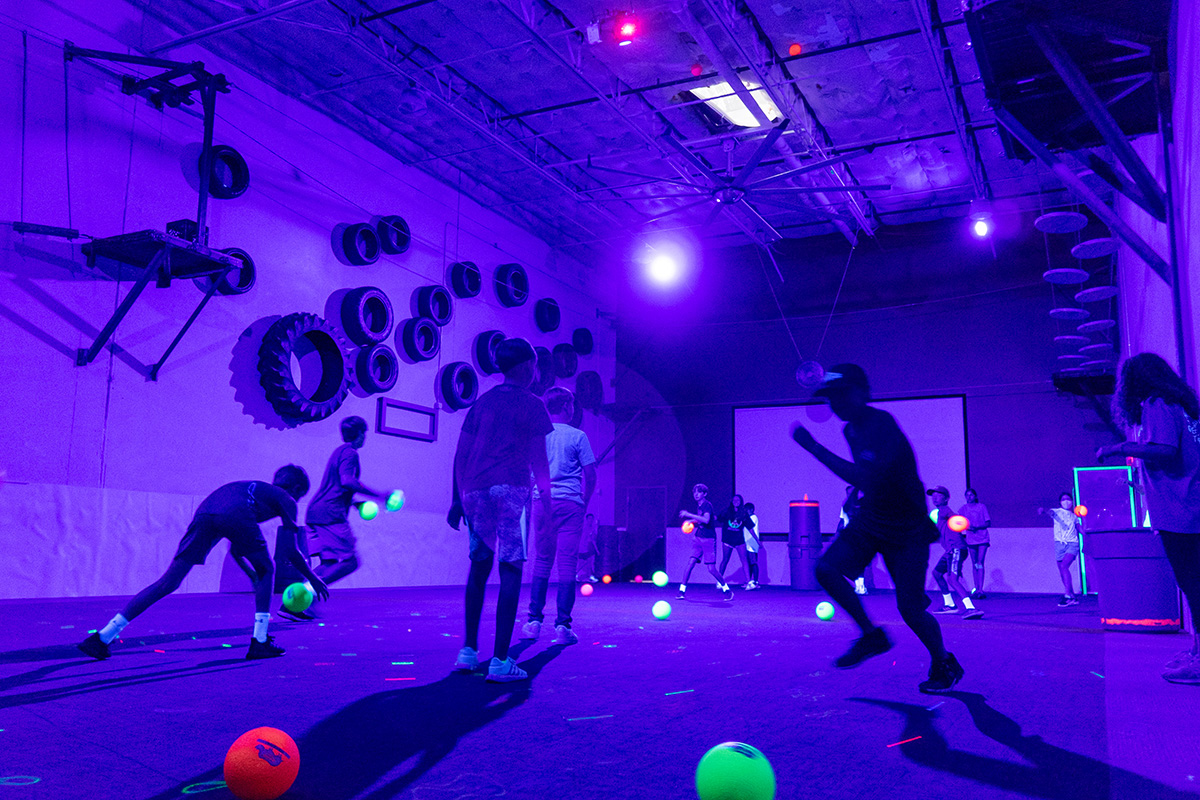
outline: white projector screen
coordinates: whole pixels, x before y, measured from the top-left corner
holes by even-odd
[[[820,502],[820,520],[822,532],[835,532],[846,484],[791,439],[789,432],[793,421],[801,421],[821,444],[846,459],[852,458],[842,432],[843,423],[823,404],[734,408],[734,490],[755,506],[762,532],[785,533],[789,528],[788,503],[806,496]],[[950,505],[956,509],[963,505],[968,476],[964,396],[945,397],[876,401],[871,404],[893,415],[913,446],[919,474],[926,487],[945,485],[951,492]],[[714,505],[720,509],[724,499],[713,498]]]

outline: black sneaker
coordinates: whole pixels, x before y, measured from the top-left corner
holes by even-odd
[[[981,590],[976,590],[972,592],[973,596],[973,599],[987,599],[987,593]]]
[[[731,601],[733,598],[733,593],[731,588],[727,587],[722,590],[722,599],[725,601]]]
[[[834,661],[834,666],[840,669],[851,668],[871,657],[885,653],[892,648],[893,644],[881,626],[877,628],[855,640],[849,649]]]
[[[1064,596],[1060,598],[1060,599],[1057,605],[1060,608],[1064,608],[1077,603],[1073,597]]]
[[[686,588],[681,587],[675,599],[686,599]]]
[[[954,687],[962,678],[965,671],[950,652],[946,656],[942,661],[932,664],[929,673],[929,678],[919,684],[919,689],[922,693],[933,694],[948,691]]]
[[[315,620],[316,617],[305,612],[301,611],[292,611],[282,607],[277,612],[278,616],[291,621],[298,622],[306,622]]]
[[[80,651],[91,658],[98,660],[103,660],[111,657],[110,647],[108,643],[103,642],[100,638],[98,633],[93,633],[80,643],[77,646]]]
[[[957,606],[951,605],[944,605],[943,607],[932,612],[934,614],[957,614],[959,610]]]
[[[253,660],[264,659],[282,656],[287,651],[283,648],[275,645],[273,636],[268,635],[265,642],[261,642],[252,637],[250,645],[246,655],[246,660]]]

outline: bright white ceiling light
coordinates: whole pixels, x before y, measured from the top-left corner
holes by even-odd
[[[704,101],[707,106],[733,125],[748,128],[759,127],[759,123],[750,110],[727,82],[722,81],[708,86],[691,88],[690,92],[698,98]],[[781,119],[783,115],[764,89],[759,84],[747,81],[743,83],[769,120],[774,121]]]
[[[681,270],[678,262],[672,256],[661,254],[654,257],[647,266],[647,273],[651,280],[660,285],[667,286],[674,284],[680,278]]]

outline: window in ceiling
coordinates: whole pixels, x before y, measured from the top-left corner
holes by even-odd
[[[731,124],[739,127],[754,128],[760,125],[742,100],[728,83],[723,81],[708,86],[694,87],[689,90],[697,99],[703,100],[706,105]],[[757,83],[745,81],[744,85],[750,92],[751,96],[757,103],[769,120],[774,121],[781,119],[783,115],[764,89]]]

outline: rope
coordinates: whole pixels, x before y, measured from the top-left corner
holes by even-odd
[[[852,245],[834,301],[825,326],[814,360],[818,359],[824,342],[838,303],[840,296],[856,246]]]

